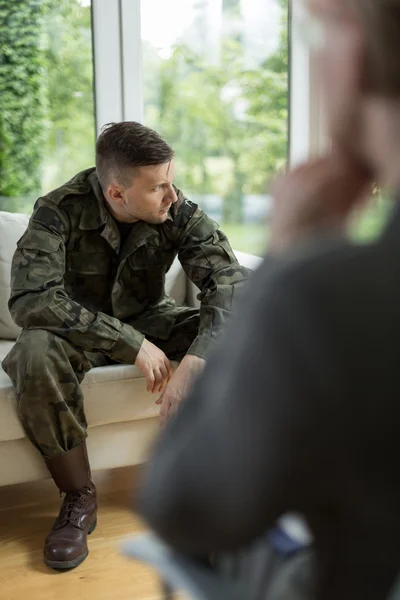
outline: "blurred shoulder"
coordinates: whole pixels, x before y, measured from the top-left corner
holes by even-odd
[[[289,300],[295,309],[295,298],[297,303],[296,311],[301,304],[314,303],[333,303],[341,300],[345,301],[371,287],[372,283],[377,277],[391,280],[387,268],[381,269],[388,261],[387,248],[378,242],[369,244],[355,244],[340,236],[326,235],[305,244],[295,246],[287,252],[279,255],[267,254],[253,279],[253,297],[263,304],[268,299],[279,302],[284,298]]]

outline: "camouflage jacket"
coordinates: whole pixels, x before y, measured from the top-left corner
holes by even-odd
[[[27,229],[18,243],[12,266],[12,290],[9,306],[14,321],[23,328],[41,328],[67,339],[85,351],[99,351],[117,361],[133,364],[145,336],[167,339],[181,308],[164,292],[165,275],[177,255],[189,279],[200,288],[200,327],[189,353],[204,357],[209,345],[218,334],[231,309],[236,289],[248,278],[249,271],[238,264],[226,237],[212,220],[177,189],[178,201],[171,208],[166,222],[160,225],[150,225],[140,221],[135,223],[122,245],[118,227],[108,210],[94,168],[78,173],[71,181],[37,201]]]

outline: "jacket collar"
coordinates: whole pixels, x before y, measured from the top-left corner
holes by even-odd
[[[150,225],[142,221],[135,222],[121,250],[120,257],[120,261],[124,260],[139,248],[147,243],[149,239],[158,237],[159,233],[157,226]]]
[[[93,193],[92,198],[92,202],[85,203],[81,216],[79,227],[82,230],[95,230],[106,224],[110,214],[106,207],[106,202],[99,182],[97,176],[96,170],[93,170],[88,177],[88,182]]]
[[[96,230],[102,228],[101,235],[118,254],[120,251],[121,241],[118,227],[114,219],[106,207],[106,202],[95,170],[89,175],[88,181],[92,190],[92,202],[85,203],[82,213],[79,226],[80,230]],[[148,238],[159,235],[157,226],[153,226],[141,221],[133,225],[132,230],[124,244],[121,259],[122,260],[131,254],[138,248],[146,243]],[[172,218],[169,214],[167,218]]]
[[[102,228],[101,235],[108,243],[112,247],[116,253],[119,253],[120,247],[120,235],[116,224],[106,207],[106,202],[97,175],[95,168],[90,174],[88,178],[88,182],[92,190],[91,201],[84,204],[79,226],[80,230],[98,230]]]

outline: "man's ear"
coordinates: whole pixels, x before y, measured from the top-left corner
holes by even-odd
[[[124,203],[124,190],[122,187],[115,184],[110,184],[107,189],[107,194],[110,200],[114,203],[119,206],[122,206]]]

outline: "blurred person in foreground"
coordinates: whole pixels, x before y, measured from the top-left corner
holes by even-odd
[[[59,516],[45,542],[44,559],[49,568],[68,569],[80,565],[88,554],[87,536],[96,526],[97,500],[86,449],[87,425],[81,382],[90,368],[118,363],[136,365],[146,377],[148,391],[158,395],[162,423],[183,399],[194,378],[203,368],[210,346],[214,343],[231,311],[234,299],[250,273],[238,263],[226,237],[203,211],[174,186],[174,153],[170,146],[154,131],[136,122],[123,122],[105,126],[96,144],[96,166],[79,173],[68,182],[37,201],[26,232],[19,241],[12,265],[12,292],[9,304],[12,318],[24,329],[2,365],[16,387],[19,416],[29,439],[41,453],[56,484],[64,496]],[[165,277],[176,256],[179,260],[188,278],[200,288],[200,310],[178,305],[165,292]],[[182,361],[174,372],[171,360]]]
[[[332,152],[288,173],[276,185],[270,254],[254,277],[233,327],[229,329],[186,403],[160,439],[146,475],[140,501],[141,512],[153,529],[174,548],[190,554],[235,553],[252,545],[283,516],[291,512],[302,514],[312,534],[316,565],[315,589],[307,596],[327,600],[376,600],[386,598],[400,568],[400,400],[399,338],[400,334],[400,211],[398,206],[379,241],[364,245],[351,243],[345,231],[354,208],[361,209],[374,181],[390,190],[395,201],[400,192],[400,0],[312,0],[307,4],[318,44],[314,49],[324,95]]]

